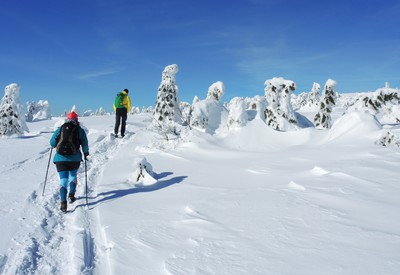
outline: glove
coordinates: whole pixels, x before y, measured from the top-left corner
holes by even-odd
[[[84,154],[84,158],[87,162],[88,159],[87,158],[89,154],[89,152],[85,152]]]

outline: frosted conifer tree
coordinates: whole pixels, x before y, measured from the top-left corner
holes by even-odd
[[[158,89],[157,101],[156,101],[154,113],[154,117],[158,124],[162,125],[174,123],[182,124],[182,116],[179,107],[178,90],[178,86],[176,85],[175,76],[178,71],[178,65],[174,64],[166,67],[165,68],[162,74],[162,78],[161,83]]]
[[[19,136],[24,135],[24,131],[29,132],[28,128],[25,121],[25,117],[22,111],[22,107],[19,92],[20,88],[18,84],[13,83],[5,87],[5,94],[1,101],[0,106],[0,136],[10,136],[15,134]]]
[[[218,81],[219,82],[214,83],[209,87],[206,99],[199,101],[197,96],[193,102],[190,115],[190,126],[206,132],[212,134],[214,134],[218,128],[222,125],[226,125],[228,111],[220,101],[221,98],[224,93],[224,86],[222,82]]]
[[[284,79],[280,77],[278,78],[269,79],[265,83],[266,86],[265,91],[265,96],[267,100],[268,105],[264,112],[266,120],[267,125],[276,130],[284,131],[288,129],[297,124],[296,118],[290,102],[291,97],[291,93],[296,89],[296,85],[293,81]]]
[[[214,99],[218,101],[221,99],[225,91],[225,88],[223,82],[219,81],[218,81],[214,83],[209,87],[207,97],[206,99]]]
[[[42,120],[51,119],[51,115],[50,106],[47,100],[40,100],[37,102],[27,102],[27,112],[25,116],[26,117],[26,121],[30,121],[29,122]]]
[[[100,108],[96,110],[95,115],[98,116],[103,116],[107,114],[104,108],[102,107],[100,107]]]
[[[73,105],[72,110],[71,108],[70,112],[74,112],[79,115],[79,111],[77,107],[75,106],[77,105]]]
[[[315,83],[314,81],[312,89],[310,93],[308,101],[311,106],[318,105],[320,101],[320,94],[321,87],[319,83]]]
[[[335,91],[336,81],[331,79],[328,79],[325,85],[323,94],[320,103],[320,109],[319,111],[314,118],[314,123],[316,128],[321,129],[326,129],[331,127],[332,126],[331,117],[332,108],[335,104],[336,96]]]
[[[246,111],[246,107],[245,102],[243,98],[235,97],[230,101],[229,105],[228,126],[230,128],[236,128],[245,126],[248,120],[248,115]]]

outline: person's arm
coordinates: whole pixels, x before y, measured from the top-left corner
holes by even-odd
[[[128,101],[127,104],[128,106],[127,108],[128,114],[131,110],[131,106],[132,108],[131,104],[131,100],[129,96],[127,96]]]
[[[57,128],[57,129],[53,134],[52,138],[50,140],[50,144],[52,148],[55,148],[57,144],[57,139],[60,133],[60,128]]]
[[[82,150],[84,154],[85,158],[89,155],[89,148],[87,136],[84,130],[80,127],[80,138]]]

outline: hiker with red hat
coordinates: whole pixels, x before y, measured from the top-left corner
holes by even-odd
[[[78,121],[78,115],[74,112],[70,112],[67,116],[67,118],[63,125],[55,131],[50,141],[51,148],[56,148],[56,153],[53,160],[56,166],[60,179],[60,187],[61,211],[66,212],[67,210],[67,192],[68,194],[69,202],[72,203],[76,200],[75,195],[77,180],[77,172],[82,160],[82,156],[80,148],[81,146],[86,161],[89,154],[89,149],[87,136],[84,130],[80,125]],[[69,188],[69,194],[68,191],[68,186]]]

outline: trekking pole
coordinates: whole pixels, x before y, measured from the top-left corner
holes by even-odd
[[[49,167],[51,159],[53,147],[51,147],[51,149],[48,162],[46,173],[44,184],[42,195],[43,196],[44,196],[45,188],[47,180]]]
[[[86,197],[86,205],[88,205],[88,197],[87,192],[88,194],[87,178],[87,161],[85,157],[85,181]]]

